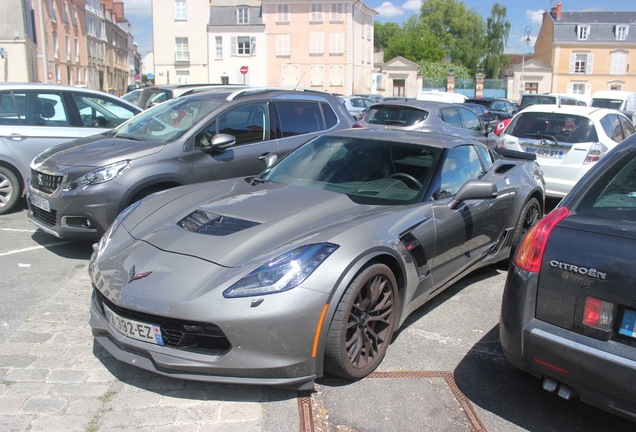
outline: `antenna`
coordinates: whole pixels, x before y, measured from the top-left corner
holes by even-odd
[[[303,75],[301,77],[298,81],[295,87],[294,88],[294,89],[298,88],[299,85],[303,78],[305,74],[305,72],[303,72]]]

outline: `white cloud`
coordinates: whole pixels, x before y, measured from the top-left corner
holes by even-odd
[[[420,0],[407,0],[402,6],[401,8],[405,10],[409,10],[418,11],[420,10],[422,5],[422,1]]]
[[[374,9],[383,17],[389,18],[392,17],[404,14],[404,11],[400,8],[396,6],[389,2],[384,2],[379,6]]]
[[[151,12],[151,0],[125,0],[124,13],[128,18],[128,16],[145,15],[149,17]]]
[[[541,25],[543,20],[543,16],[544,10],[539,9],[541,10],[526,10],[526,16],[530,22],[530,24],[534,24]]]

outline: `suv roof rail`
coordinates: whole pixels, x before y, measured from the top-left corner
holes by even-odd
[[[267,92],[274,91],[305,92],[309,92],[321,94],[326,95],[332,95],[332,93],[324,91],[318,90],[287,86],[267,86],[265,87],[249,87],[244,89],[240,89],[234,92],[227,96],[226,100],[231,101],[246,94],[254,94]]]

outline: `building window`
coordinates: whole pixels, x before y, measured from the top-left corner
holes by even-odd
[[[175,0],[175,20],[187,20],[186,0]]]
[[[627,53],[623,52],[615,52],[611,54],[611,63],[610,74],[625,74],[627,71],[627,62],[626,64],[627,57]]]
[[[620,91],[622,90],[622,85],[620,84],[610,84],[609,89],[609,90],[613,90]]]
[[[276,5],[276,22],[279,23],[286,23],[290,22],[289,5],[287,4],[280,4]]]
[[[245,7],[239,7],[236,12],[237,16],[237,24],[249,24],[249,8]]]
[[[178,37],[174,39],[176,44],[175,51],[175,62],[189,62],[189,58],[188,39],[187,37]]]
[[[585,83],[573,83],[572,86],[572,94],[584,95],[585,93]]]
[[[71,53],[70,38],[67,34],[65,37],[66,59],[68,61],[72,60],[71,59]]]
[[[48,0],[49,6],[49,16],[51,21],[55,23],[56,21],[56,6],[54,1],[52,0]]]
[[[76,63],[79,63],[80,61],[80,54],[79,45],[79,41],[76,37],[74,40],[75,55],[75,59]],[[78,80],[79,82],[79,79]]]
[[[221,76],[221,84],[229,84],[229,77],[227,76]]]
[[[330,55],[344,55],[344,33],[330,33]]]
[[[578,40],[587,40],[589,35],[590,30],[589,26],[578,26],[577,30]]]
[[[73,27],[77,27],[77,15],[76,6],[72,4],[71,17]]]
[[[291,34],[277,34],[276,37],[276,56],[286,57],[290,56],[291,38]]]
[[[178,84],[190,84],[190,80],[189,71],[176,71],[177,83]]]
[[[57,59],[59,58],[59,54],[58,37],[56,33],[53,33],[52,37],[53,43],[54,54],[54,58]]]
[[[299,83],[300,77],[299,66],[292,64],[287,64],[282,66],[282,81],[281,85],[285,86],[289,86],[296,87]]]
[[[324,54],[324,32],[309,32],[309,55],[320,55]]]
[[[628,31],[629,27],[627,26],[616,26],[615,31],[615,37],[617,41],[625,41],[628,34]]]
[[[393,96],[396,97],[405,97],[405,80],[403,79],[394,79],[393,82]]]
[[[232,46],[231,49],[231,56],[248,56],[255,55],[255,45],[256,41],[255,37],[243,36],[233,37],[231,39]]]
[[[528,94],[537,94],[538,92],[538,83],[536,83],[526,82],[525,85],[524,92]]]
[[[321,3],[311,3],[310,12],[310,22],[323,22],[324,18],[323,13],[323,4]]]
[[[593,69],[592,70],[593,62],[593,54],[580,54],[574,53],[570,55],[569,73],[574,74],[591,74]]]
[[[320,65],[310,65],[310,86],[324,86],[324,66]]]
[[[329,69],[329,78],[331,86],[344,86],[344,66],[340,65],[331,65]]]
[[[60,66],[61,65],[57,64],[55,66],[55,79],[58,84],[61,83],[61,79]]]
[[[223,58],[222,41],[222,37],[220,36],[216,36],[215,39],[215,58],[217,59],[221,59]]]
[[[330,22],[332,22],[339,23],[344,22],[344,5],[340,3],[332,3],[330,9]]]
[[[64,24],[68,24],[68,18],[67,5],[66,1],[63,1],[62,4],[62,14],[63,22]]]

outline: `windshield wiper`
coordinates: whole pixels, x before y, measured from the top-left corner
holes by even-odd
[[[145,142],[146,140],[132,136],[133,135],[113,135],[117,138],[119,138],[126,139],[136,141]]]
[[[544,134],[527,133],[526,136],[527,137],[534,137],[547,139],[554,142],[556,144],[558,144],[558,140],[553,136],[552,135]]]
[[[267,182],[263,179],[259,177],[254,177],[250,182],[251,185],[262,184],[266,183]]]

